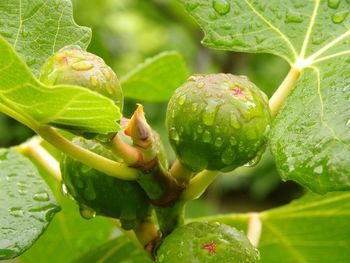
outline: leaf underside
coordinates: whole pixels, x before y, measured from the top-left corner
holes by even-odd
[[[73,11],[71,0],[18,0],[16,1],[0,1],[0,17],[6,19],[0,23],[0,34],[14,47],[16,51],[32,70],[36,76],[39,72],[41,66],[48,57],[64,46],[74,44],[79,45],[83,48],[87,47],[91,38],[91,29],[79,26],[75,23],[72,15]]]
[[[350,1],[304,0],[289,1],[285,0],[215,0],[211,1],[203,0],[179,0],[204,30],[205,36],[203,42],[207,47],[233,51],[257,53],[269,53],[282,57],[292,66],[302,70],[302,75],[293,92],[288,98],[274,123],[271,133],[271,149],[283,179],[292,179],[316,192],[323,193],[330,191],[345,190],[350,190],[350,97],[350,85],[349,81],[350,63]]]
[[[350,215],[350,193],[344,193],[334,192],[324,196],[320,196],[313,194],[307,194],[302,198],[286,206],[270,210],[263,212],[258,215],[262,224],[261,233],[258,246],[261,256],[261,263],[304,263],[315,262],[319,263],[340,262],[350,262],[350,229],[349,225]],[[251,214],[229,215],[215,216],[201,219],[206,221],[219,222],[232,226],[247,233],[248,231]]]
[[[27,159],[19,154],[15,150],[11,150],[0,149],[0,248],[0,259],[6,259],[13,258],[21,254],[35,242],[47,227],[55,213],[59,211],[59,207],[50,190],[40,176],[38,171],[34,165]]]

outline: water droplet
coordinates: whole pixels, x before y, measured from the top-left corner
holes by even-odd
[[[226,0],[214,0],[213,3],[213,7],[217,13],[221,14],[219,15],[224,15],[228,13],[229,12],[231,7],[230,3]]]
[[[92,67],[93,69],[93,64],[91,62],[87,61],[81,61],[74,63],[72,66],[73,69],[80,71],[86,71],[91,69]]]
[[[96,212],[92,209],[86,206],[82,205],[80,205],[79,210],[80,213],[83,218],[87,219],[91,219],[95,217],[96,216]]]
[[[232,163],[234,159],[234,153],[231,148],[229,148],[225,150],[221,157],[221,161],[225,164],[228,165]]]
[[[188,2],[190,3],[186,3],[186,8],[190,11],[192,11],[199,6],[199,3],[197,2]]]
[[[204,83],[202,82],[199,83],[195,86],[199,89],[203,88],[204,87]]]
[[[258,153],[255,157],[246,164],[243,166],[248,167],[253,167],[257,165],[260,161],[262,157],[262,153]]]
[[[92,85],[92,86],[96,87],[98,83],[98,80],[96,76],[92,76],[90,77],[90,81]]]
[[[197,132],[199,133],[203,133],[203,128],[200,124],[197,128]]]
[[[193,103],[191,109],[192,107],[192,111],[195,111],[193,112],[197,111],[198,107],[198,103]]]
[[[111,74],[110,70],[106,68],[102,68],[101,70],[103,74],[106,78],[108,80],[112,79],[111,78]]]
[[[323,166],[321,165],[316,167],[315,167],[313,171],[317,174],[322,174],[323,172]]]
[[[157,261],[162,262],[163,262],[164,258],[164,254],[161,254],[161,255],[157,257]]]
[[[210,126],[214,124],[216,115],[219,108],[219,106],[217,102],[215,101],[209,101],[209,102],[204,111],[202,115],[202,119],[204,124],[208,126]]]
[[[184,105],[184,104],[186,100],[186,95],[183,95],[179,97],[178,104],[180,105]]]
[[[64,196],[72,200],[74,200],[74,198],[69,194],[67,186],[63,183],[61,185],[61,191]]]
[[[210,19],[212,20],[216,20],[218,17],[216,13],[211,13],[209,16]]]
[[[9,174],[8,174],[6,178],[7,181],[10,181],[12,178],[17,176],[17,174],[13,173]]]
[[[212,137],[210,132],[206,130],[203,135],[203,142],[208,143],[211,141]]]
[[[237,144],[237,139],[236,141],[235,137],[231,137],[230,139],[230,143],[233,147],[234,146]]]
[[[14,207],[9,210],[11,216],[16,217],[22,217],[24,216],[24,212],[21,208],[17,207]]]
[[[232,27],[231,23],[226,23],[222,25],[221,28],[225,30],[230,30]]]
[[[304,20],[300,15],[296,14],[289,13],[289,15],[288,13],[285,19],[285,23],[300,23],[304,21]]]
[[[223,145],[223,141],[221,137],[217,137],[215,141],[215,146],[217,147],[221,147]]]
[[[241,125],[240,124],[235,113],[236,112],[231,112],[230,119],[230,124],[233,128],[238,129],[239,129]]]
[[[49,197],[48,193],[45,191],[41,191],[43,192],[39,192],[35,194],[33,198],[34,200],[43,202],[45,201],[49,201],[50,198]]]
[[[346,124],[346,126],[350,126],[350,119],[349,119]]]
[[[342,23],[345,20],[349,13],[349,11],[340,11],[342,12],[338,12],[332,15],[332,21],[336,24]]]
[[[176,142],[180,141],[179,140],[179,137],[178,132],[177,132],[175,127],[172,127],[169,132],[170,138]]]
[[[336,9],[338,8],[340,4],[340,0],[328,0],[328,6],[331,8]]]

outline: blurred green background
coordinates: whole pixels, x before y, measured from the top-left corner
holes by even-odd
[[[191,73],[210,73],[221,72],[246,75],[270,96],[281,82],[289,69],[287,64],[275,56],[264,54],[246,54],[213,50],[206,48],[200,44],[203,34],[200,29],[178,4],[173,0],[73,0],[75,12],[75,18],[78,24],[87,26],[92,28],[93,36],[89,51],[102,57],[116,72],[119,76],[123,76],[147,58],[168,50],[177,50],[184,56]],[[303,193],[302,188],[292,182],[282,183],[279,177],[268,149],[258,166],[251,168],[246,167],[240,168],[229,174],[221,175],[210,188],[202,199],[192,202],[187,208],[187,216],[194,217],[206,215],[220,212],[224,213],[229,212],[259,211],[286,203]],[[3,115],[0,115],[0,147],[6,147],[20,143],[33,135],[31,131]],[[144,103],[147,117],[152,125],[161,134],[172,161],[174,156],[167,141],[164,124],[166,104],[156,104]],[[129,117],[135,108],[137,101],[127,100],[125,106],[124,115]]]

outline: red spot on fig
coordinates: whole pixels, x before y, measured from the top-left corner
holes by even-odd
[[[202,248],[208,251],[209,255],[212,255],[216,253],[217,244],[215,242],[211,241],[212,242],[204,243],[202,246]]]
[[[68,65],[69,61],[68,57],[65,55],[60,58],[60,63],[63,64]]]
[[[232,90],[233,95],[241,98],[245,98],[245,91],[239,87],[237,86],[235,86]]]

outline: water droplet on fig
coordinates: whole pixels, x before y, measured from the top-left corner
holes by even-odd
[[[184,104],[186,100],[186,95],[183,95],[179,97],[178,103],[180,106],[184,105]]]
[[[219,105],[214,101],[209,101],[209,102],[204,111],[202,115],[202,119],[204,124],[208,126],[210,126],[214,124],[216,115],[219,108]]]
[[[92,85],[92,86],[96,87],[98,84],[98,80],[96,76],[92,76],[90,77],[90,81]]]
[[[214,0],[213,3],[213,7],[218,14],[223,15],[227,14],[230,10],[231,6],[229,2],[226,0]]]
[[[87,61],[81,61],[74,63],[72,66],[73,69],[80,71],[85,71],[89,70],[93,68],[93,64],[91,62]]]
[[[210,132],[206,130],[203,135],[203,142],[207,143],[211,142],[212,137]]]
[[[111,74],[110,70],[106,68],[102,68],[101,70],[103,74],[106,78],[108,80],[112,79],[111,78]]]
[[[199,83],[195,86],[199,89],[203,88],[204,87],[204,83],[202,82]]]
[[[225,150],[221,157],[221,161],[225,164],[228,165],[232,163],[234,159],[234,153],[231,148],[229,148]]]
[[[74,198],[69,194],[67,186],[63,183],[61,185],[61,191],[64,196],[72,200],[74,200]]]
[[[84,205],[80,205],[79,210],[81,216],[86,219],[91,219],[95,217],[96,216],[96,212],[92,209]]]
[[[234,146],[237,144],[237,139],[236,141],[235,137],[231,137],[230,139],[230,143],[233,147]]]
[[[338,24],[342,23],[345,20],[349,13],[349,11],[340,11],[342,12],[338,12],[332,15],[332,19],[333,23]]]
[[[177,132],[175,127],[172,127],[169,132],[170,138],[170,139],[176,141],[174,142],[178,142],[179,141],[179,137],[178,132]]]
[[[49,197],[48,193],[45,191],[41,191],[43,192],[39,192],[35,194],[33,198],[34,200],[42,202],[49,201],[50,198]]]
[[[313,171],[317,174],[322,174],[323,172],[323,166],[321,165],[316,167],[315,167]]]
[[[191,109],[192,107],[192,111],[195,112],[197,111],[198,107],[198,103],[193,103]]]
[[[235,113],[236,112],[231,112],[230,119],[230,124],[233,128],[238,129],[239,129],[241,125],[240,124]]]
[[[262,157],[262,153],[258,153],[255,157],[246,164],[243,166],[248,167],[255,167],[260,161]]]
[[[223,144],[223,139],[221,137],[217,137],[215,140],[215,143],[214,143],[216,147],[221,147]]]

